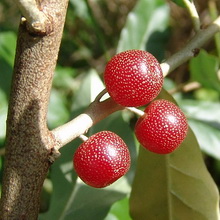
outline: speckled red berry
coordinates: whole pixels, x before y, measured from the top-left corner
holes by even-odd
[[[93,135],[86,141],[79,146],[74,155],[73,160],[74,167],[76,172],[81,179],[87,184],[93,187],[100,188],[107,186],[111,184],[121,177],[126,174],[130,167],[130,154],[128,148],[123,140],[119,136],[112,132],[108,131],[102,131]]]
[[[123,106],[130,107],[135,107],[142,106],[148,103],[154,99],[159,93],[162,87],[163,81],[163,76],[161,68],[159,63],[153,55],[148,52],[140,50],[128,50],[115,55],[107,64],[104,73],[104,79],[107,91],[114,101],[119,104]]]
[[[141,117],[138,120],[135,127],[135,134],[137,138],[141,145],[150,151],[160,154],[165,154],[173,152],[182,142],[185,138],[187,133],[188,125],[187,120],[184,114],[178,106],[171,102],[161,99],[163,100],[156,100],[149,104],[145,110],[145,114]]]

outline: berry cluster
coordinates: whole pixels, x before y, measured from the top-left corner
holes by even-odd
[[[163,75],[159,63],[155,57],[148,52],[140,50],[129,50],[116,55],[107,63],[104,74],[104,79],[107,91],[113,100],[120,105],[126,107],[137,107],[147,105],[143,114],[136,123],[135,128],[135,135],[142,146],[152,152],[160,154],[167,154],[173,152],[182,143],[186,136],[188,128],[186,117],[179,107],[167,100],[162,99],[154,100],[161,91],[163,83]],[[130,166],[130,156],[128,148],[122,139],[114,133],[109,131],[103,131],[93,135],[78,148],[75,153],[73,158],[74,168],[81,179],[86,183],[91,186],[99,188],[107,186],[126,174]]]

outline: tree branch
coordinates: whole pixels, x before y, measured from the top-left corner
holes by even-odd
[[[51,86],[61,40],[62,36],[68,0],[44,0],[42,4],[43,11],[47,16],[52,18],[54,23],[54,28],[52,32],[43,36],[35,35],[30,33],[26,25],[21,24],[19,28],[15,61],[14,68],[7,120],[6,143],[6,154],[4,168],[4,173],[2,191],[2,196],[0,204],[0,219],[32,220],[37,219],[39,208],[39,203],[42,186],[50,166],[50,155],[53,148],[56,143],[50,131],[48,131],[46,119]]]
[[[48,18],[45,13],[41,10],[39,8],[39,4],[38,6],[36,0],[16,0],[16,2],[22,14],[25,18],[25,20],[23,17],[22,21],[23,23],[26,22],[28,23],[28,26],[31,31],[34,32],[43,34],[44,33],[49,32],[49,29],[51,29],[51,25]]]
[[[107,100],[100,102],[96,100],[92,103],[90,105],[86,111],[84,112],[86,113],[81,114],[69,122],[51,131],[57,141],[57,150],[66,144],[73,140],[80,135],[86,133],[88,129],[98,122],[102,120],[111,114],[119,110],[121,110],[125,108],[117,104],[110,98],[107,99]]]
[[[190,59],[194,57],[198,54],[200,48],[213,37],[216,33],[220,31],[220,15],[214,22],[205,29],[203,30],[198,31],[196,34],[182,50],[173,55],[164,62],[161,65],[164,77],[166,76],[175,69]]]
[[[112,113],[119,110],[124,108],[118,105],[110,98],[105,101],[99,102],[96,100],[89,106],[85,113],[82,114],[77,117],[69,122],[53,130],[52,132],[54,136],[57,141],[57,150],[66,144],[73,140],[80,135],[85,133],[88,129],[98,122]],[[211,39],[220,29],[220,16],[206,29],[199,31],[189,43],[181,50],[162,63],[161,66],[163,73],[164,77],[169,73],[182,64],[196,55],[197,49],[204,45],[207,41]],[[100,94],[97,99],[100,100]]]
[[[191,19],[193,23],[194,29],[196,32],[200,30],[200,19],[196,8],[193,0],[189,1],[191,0],[183,0],[184,4],[185,4],[188,11],[190,15]]]

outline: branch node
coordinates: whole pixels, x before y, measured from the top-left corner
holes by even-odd
[[[51,151],[48,158],[49,163],[53,164],[57,158],[59,158],[61,154],[57,148],[56,146],[52,148],[51,147]]]
[[[21,20],[21,24],[26,25],[27,30],[31,33],[33,33],[39,35],[44,35],[48,34],[53,31],[53,24],[52,19],[48,16],[41,10],[39,9],[37,4],[35,0],[16,0],[16,1],[21,12],[23,16],[22,16]]]
[[[198,48],[194,48],[192,51],[194,57],[198,56],[200,52],[200,49]]]
[[[105,87],[97,96],[94,101],[95,102],[101,102],[101,100],[106,93],[108,93],[107,89]]]

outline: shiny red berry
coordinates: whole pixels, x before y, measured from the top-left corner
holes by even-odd
[[[108,131],[102,131],[93,135],[86,141],[79,146],[74,155],[73,160],[74,167],[76,172],[81,179],[87,184],[93,187],[100,188],[107,186],[114,182],[121,177],[126,174],[130,167],[130,154],[128,148],[123,140],[119,136],[112,132]]]
[[[128,50],[115,55],[107,64],[104,73],[104,79],[107,91],[114,101],[119,104],[123,106],[130,107],[135,107],[144,105],[148,103],[154,99],[159,93],[162,87],[163,81],[163,76],[161,68],[159,63],[153,55],[148,52],[140,50]]]
[[[187,133],[188,125],[187,120],[184,114],[178,106],[173,103],[166,100],[156,100],[149,104],[145,110],[145,114],[141,117],[138,120],[135,127],[135,134],[137,138],[141,145],[150,151],[160,154],[165,154],[173,152],[182,142],[185,138]]]

